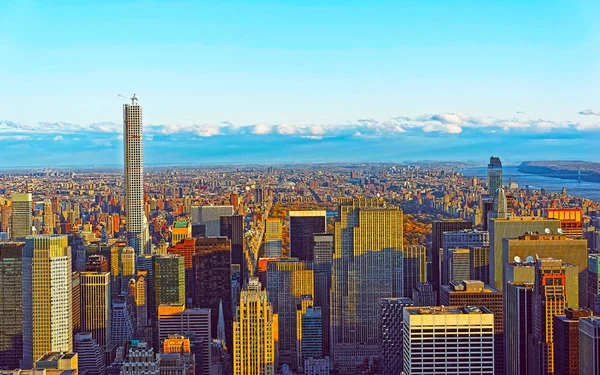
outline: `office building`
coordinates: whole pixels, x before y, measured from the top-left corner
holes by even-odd
[[[405,307],[403,313],[403,330],[404,340],[403,344],[404,366],[405,375],[437,374],[435,375],[454,374],[487,375],[494,375],[494,322],[493,313],[484,307],[467,306],[469,307],[434,307],[430,308],[416,307]],[[460,344],[456,345],[456,332],[462,332]]]
[[[504,291],[505,309],[504,336],[505,340],[505,366],[507,375],[525,375],[529,374],[527,370],[531,355],[528,349],[528,340],[532,333],[533,324],[532,321],[532,309],[533,283],[513,282],[508,282]]]
[[[380,299],[379,303],[381,331],[382,353],[382,364],[381,375],[395,375],[403,372],[403,309],[408,306],[413,306],[411,298],[401,297],[399,298],[388,298]]]
[[[279,337],[278,346],[279,364],[287,364],[294,370],[302,364],[298,362],[299,356],[297,343],[301,340],[298,336],[297,305],[301,304],[303,296],[311,296],[311,301],[314,294],[314,274],[312,263],[300,261],[296,258],[283,258],[276,262],[272,262],[267,265],[267,283],[266,288],[273,310],[278,315]]]
[[[28,236],[32,234],[32,227],[33,223],[32,216],[32,195],[29,193],[16,193],[11,196],[12,207],[11,226],[11,240],[23,240]]]
[[[71,282],[72,298],[72,327],[73,333],[79,332],[81,328],[81,283],[80,272],[72,272]]]
[[[196,245],[196,238],[185,238],[178,243],[171,247],[167,249],[167,254],[173,254],[181,256],[184,258],[185,277],[186,291],[186,299],[194,298],[194,283],[193,260],[193,256],[195,251]]]
[[[268,218],[265,223],[264,245],[266,257],[282,257],[282,224],[281,219],[275,218]]]
[[[192,351],[195,355],[197,373],[205,374],[209,374],[211,361],[211,351],[210,347],[211,339],[211,316],[210,309],[202,308],[187,308],[182,304],[174,304],[172,305],[160,305],[158,311],[158,341],[159,346],[164,346],[165,340],[174,335],[181,335],[189,338],[192,347]]]
[[[148,343],[141,341],[135,340],[130,343],[126,357],[121,366],[120,375],[159,375],[159,361],[152,347]]]
[[[503,297],[502,292],[497,289],[478,280],[454,280],[448,285],[442,285],[440,292],[440,304],[443,306],[466,306],[477,305],[486,307],[494,316],[494,352],[495,374],[504,374],[504,329],[503,324],[504,320],[503,301]]]
[[[78,370],[78,354],[70,352],[47,352],[42,355],[35,363],[35,370]]]
[[[185,304],[185,271],[184,258],[177,255],[169,254],[165,256],[156,256],[154,259],[154,280],[155,302],[156,306],[163,304]]]
[[[149,321],[148,320],[150,316],[148,301],[149,297],[154,293],[148,291],[148,272],[139,270],[134,279],[130,280],[129,285],[130,290],[129,295],[132,297],[134,314],[134,330],[137,337],[144,337],[143,333],[149,325]]]
[[[498,189],[503,187],[502,176],[502,164],[500,158],[492,156],[488,165],[488,194],[493,195]]]
[[[232,216],[221,216],[220,221],[220,236],[226,236],[231,242],[231,262],[232,266],[239,264],[240,274],[237,280],[240,285],[243,285],[244,281],[246,280],[249,273],[245,258],[244,220],[244,216],[240,215],[234,215]]]
[[[23,368],[31,368],[35,359],[40,358],[45,352],[72,352],[73,348],[72,335],[72,287],[71,256],[67,235],[36,235],[27,237],[23,254],[23,320]]]
[[[123,132],[124,154],[125,198],[126,223],[127,237],[128,245],[134,248],[137,255],[147,253],[146,244],[147,239],[145,235],[146,229],[146,219],[144,209],[144,188],[143,165],[143,141],[142,134],[143,130],[142,115],[142,107],[137,104],[137,99],[132,99],[132,104],[123,104]]]
[[[107,259],[102,255],[98,254],[94,254],[87,257],[86,267],[85,271],[90,272],[109,272],[109,267]]]
[[[43,205],[43,221],[44,233],[47,234],[53,234],[54,232],[54,214],[52,208],[52,203],[50,199],[45,199]]]
[[[300,259],[302,261],[314,261],[314,256],[313,251],[314,249],[313,244],[314,234],[323,233],[326,231],[326,211],[289,211],[290,256]]]
[[[529,257],[552,258],[560,259],[564,262],[577,266],[579,270],[579,274],[577,278],[578,284],[582,286],[581,290],[575,289],[579,294],[578,299],[568,301],[570,307],[587,306],[587,295],[585,285],[587,285],[587,268],[588,264],[587,243],[585,240],[575,240],[562,235],[535,235],[524,235],[514,239],[505,239],[503,242],[502,264],[506,264],[517,259],[525,260]]]
[[[177,244],[184,239],[188,238],[192,238],[192,227],[190,222],[188,221],[177,220],[173,224],[171,228],[172,244],[173,245]]]
[[[323,352],[324,356],[330,356],[330,310],[331,302],[330,298],[333,254],[334,248],[334,238],[332,233],[320,233],[313,236],[313,247],[314,259],[313,263],[314,273],[314,304],[321,307],[324,314],[322,314],[323,328]]]
[[[83,333],[77,333],[74,337],[74,347],[78,357],[78,372],[82,374],[97,375],[104,375],[105,371],[105,367],[103,355],[103,350],[90,333],[87,332]]]
[[[600,374],[600,319],[596,317],[588,317],[579,319],[579,347],[580,369],[580,374]]]
[[[470,278],[473,280],[479,280],[485,283],[485,284],[489,284],[489,246],[481,247],[471,246],[469,247],[470,265]]]
[[[454,249],[450,249],[445,259],[447,260],[447,272],[446,276],[448,280],[447,283],[450,283],[455,280],[462,280],[470,278],[470,254],[469,249],[460,249],[456,248]]]
[[[232,323],[233,317],[232,312],[231,273],[231,241],[226,237],[210,237],[206,238],[198,237],[196,241],[195,253],[193,257],[194,294],[193,299],[194,306],[202,307],[211,309],[211,333],[213,338],[217,338],[217,328],[219,313],[219,308],[222,307],[224,315],[226,345],[231,345],[232,339]]]
[[[587,307],[591,309],[595,315],[600,315],[600,254],[589,254],[588,257],[587,284]]]
[[[201,224],[205,226],[205,237],[211,237],[220,236],[220,217],[225,216],[233,216],[233,206],[191,206],[192,224]]]
[[[448,219],[450,220],[434,221],[432,225],[432,241],[430,258],[432,263],[432,270],[431,281],[433,288],[437,295],[440,285],[442,285],[442,278],[443,236],[444,232],[454,232],[472,229],[473,224],[471,222],[460,219]]]
[[[327,356],[326,358],[322,358],[318,359],[310,358],[304,361],[304,375],[330,375],[330,371],[331,369],[330,364],[330,360]]]
[[[119,346],[124,346],[126,342],[134,337],[135,331],[132,316],[133,309],[129,308],[128,303],[132,299],[128,299],[126,295],[119,295],[112,300],[111,325],[111,336],[112,342]],[[142,334],[136,337],[144,337]]]
[[[111,340],[111,298],[109,272],[83,272],[80,274],[81,286],[81,328],[83,332],[89,332],[96,341],[101,347],[105,347]]]
[[[261,285],[257,278],[251,278],[241,292],[240,300],[233,325],[234,338],[233,343],[233,375],[274,375],[275,359],[275,344],[277,337],[277,315],[273,313],[272,305],[268,302],[266,290],[262,290]]]
[[[20,362],[23,352],[23,254],[24,242],[0,242],[0,368],[7,369],[16,369],[21,367]]]
[[[442,285],[447,285],[452,279],[465,279],[455,275],[449,275],[453,268],[452,259],[453,257],[452,250],[460,249],[457,256],[460,264],[461,274],[463,277],[465,272],[469,273],[465,278],[470,279],[470,254],[469,248],[474,247],[489,247],[489,232],[470,230],[466,230],[444,232],[442,235],[442,247],[443,251],[442,270],[442,276],[441,281]],[[465,264],[467,268],[465,271]]]
[[[160,375],[195,375],[196,372],[195,367],[195,354],[191,352],[190,340],[184,336],[174,335],[165,340],[163,351],[160,356]]]
[[[418,283],[413,290],[412,298],[414,306],[435,306],[437,298],[435,292],[431,283]]]
[[[564,235],[574,239],[581,239],[584,237],[584,233],[583,210],[580,208],[549,208],[545,210],[545,217],[560,220],[560,226]]]
[[[342,375],[355,373],[357,365],[370,358],[379,357],[381,352],[379,335],[378,300],[382,298],[400,297],[403,293],[402,257],[403,243],[403,212],[396,206],[385,206],[383,199],[339,199],[339,211],[335,227],[335,248],[332,271],[332,299],[331,326],[334,358],[334,362]]]
[[[579,355],[579,319],[593,315],[590,309],[565,309],[564,315],[556,315],[553,319],[554,345],[554,373],[563,375],[579,375],[579,364],[580,360]]]
[[[323,313],[321,307],[307,307],[301,318],[301,328],[299,332],[300,333],[297,338],[301,343],[301,350],[302,358],[299,366],[302,366],[306,359],[311,358],[319,358],[323,357],[323,352],[322,350],[323,346],[322,342],[324,338],[322,330],[322,317]]]
[[[532,334],[529,341],[529,350],[532,355],[529,362],[529,373],[536,374],[554,374],[554,338],[552,320],[555,315],[561,315],[567,306],[568,297],[566,287],[570,281],[567,277],[566,266],[560,259],[546,258],[538,259],[536,263],[536,270],[532,304],[532,321],[533,325]]]
[[[412,293],[417,284],[427,282],[427,266],[426,262],[427,250],[425,246],[417,245],[412,245],[405,248],[403,254],[403,274],[404,278],[403,283],[404,287],[403,297],[412,298]]]
[[[489,233],[490,243],[489,254],[490,284],[500,290],[503,289],[502,280],[503,282],[503,270],[506,264],[514,258],[507,258],[505,262],[503,259],[503,240],[517,238],[528,233],[544,233],[547,228],[554,234],[560,226],[560,221],[555,219],[544,219],[536,217],[512,217],[507,219],[493,218],[489,220]],[[529,253],[524,255],[523,260],[528,256],[535,256],[535,253]]]

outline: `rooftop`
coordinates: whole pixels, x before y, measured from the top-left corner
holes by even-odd
[[[434,307],[405,307],[405,311],[412,315],[449,315],[472,314],[493,314],[486,307],[470,306],[436,306]]]

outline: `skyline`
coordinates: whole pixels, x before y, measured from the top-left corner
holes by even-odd
[[[445,2],[429,0],[418,4],[383,1],[374,6],[355,1],[323,4],[310,0],[295,5],[270,1],[244,2],[172,2],[106,1],[102,5],[64,0],[50,5],[37,1],[10,1],[0,4],[0,55],[0,82],[11,89],[0,91],[0,166],[30,166],[87,164],[120,165],[120,105],[128,101],[116,96],[137,94],[146,112],[145,143],[149,164],[170,163],[199,164],[237,162],[395,161],[424,159],[441,160],[483,159],[490,153],[503,155],[505,160],[562,158],[592,160],[596,145],[590,139],[600,135],[600,96],[594,89],[600,82],[599,58],[600,28],[592,17],[600,11],[600,4],[593,1],[521,2],[470,4],[466,1]]]

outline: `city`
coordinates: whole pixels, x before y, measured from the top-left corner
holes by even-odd
[[[475,2],[459,0],[386,1],[268,1],[108,0],[100,2],[0,0],[0,149],[0,375],[600,375],[600,110],[598,100],[600,46],[600,2],[587,0]]]

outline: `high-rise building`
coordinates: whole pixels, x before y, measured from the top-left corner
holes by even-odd
[[[313,263],[314,273],[314,302],[315,306],[320,306],[323,312],[322,316],[323,330],[323,356],[330,356],[330,313],[331,300],[330,299],[333,254],[334,246],[334,238],[332,233],[322,233],[320,234],[315,234],[313,238],[313,249],[314,259]]]
[[[83,374],[96,375],[103,375],[105,372],[105,367],[103,355],[103,350],[89,332],[77,333],[74,337],[74,347],[78,357],[78,372]]]
[[[381,375],[394,375],[403,372],[403,309],[408,306],[412,306],[411,298],[401,297],[399,298],[385,298],[379,300],[382,349],[382,366]]]
[[[130,280],[129,285],[129,293],[132,298],[134,306],[133,305],[134,315],[134,330],[137,334],[138,338],[143,336],[140,331],[144,331],[145,327],[149,327],[148,320],[150,315],[149,312],[148,300],[149,296],[148,289],[148,272],[139,270],[134,279]]]
[[[447,261],[447,273],[446,275],[448,284],[455,280],[462,280],[470,278],[470,253],[469,249],[462,249],[456,248],[449,250],[447,258],[445,258]]]
[[[133,320],[132,317],[132,309],[129,308],[128,303],[129,300],[126,295],[119,295],[112,300],[111,325],[111,339],[116,345],[123,346],[125,345],[127,341],[133,338],[135,333]],[[144,335],[142,334],[137,337],[144,337]]]
[[[84,271],[91,272],[109,272],[109,267],[107,259],[103,255],[97,254],[93,254],[95,255],[90,255],[87,259],[86,266],[86,270]]]
[[[165,340],[174,335],[182,335],[189,338],[197,365],[196,372],[202,374],[209,374],[211,361],[211,352],[210,348],[211,338],[211,314],[210,309],[202,308],[187,308],[182,304],[174,304],[172,305],[160,305],[158,311],[158,332],[159,346],[165,346]]]
[[[448,285],[442,285],[440,293],[440,304],[447,306],[468,306],[475,305],[484,306],[494,314],[494,352],[495,374],[504,374],[504,329],[503,324],[504,320],[503,301],[503,297],[502,292],[497,289],[478,280],[454,280]]]
[[[460,219],[448,219],[450,220],[434,221],[432,225],[432,237],[431,252],[429,256],[432,264],[432,269],[431,282],[436,295],[439,291],[439,288],[442,283],[442,278],[443,236],[444,232],[453,232],[472,229],[473,224],[471,222]]]
[[[487,375],[494,375],[494,322],[493,313],[484,307],[467,306],[469,307],[435,307],[431,308],[415,307],[405,307],[403,312],[404,332],[403,352],[404,358],[404,371],[406,375],[437,374],[435,375],[454,374]],[[460,337],[460,344],[456,344],[457,332],[461,332]]]
[[[49,234],[53,234],[54,232],[54,214],[52,208],[52,203],[50,199],[46,199],[44,200],[43,209],[43,219],[44,233]]]
[[[378,314],[378,299],[383,298],[400,297],[403,293],[402,257],[403,241],[403,212],[396,206],[385,206],[384,200],[361,198],[357,199],[339,199],[339,217],[335,223],[335,248],[332,271],[332,299],[331,326],[334,358],[334,362],[342,374],[353,374],[356,370],[356,366],[366,359],[379,357],[381,352],[379,335],[380,325]]]
[[[272,262],[267,265],[267,283],[266,288],[274,313],[278,314],[279,337],[278,346],[279,364],[288,364],[294,371],[299,365],[298,360],[299,356],[297,344],[300,340],[297,330],[298,325],[297,318],[297,305],[301,304],[302,296],[314,296],[314,272],[311,262],[303,262],[295,258],[282,259],[278,262]]]
[[[142,107],[137,104],[137,99],[132,99],[132,104],[123,104],[123,131],[124,153],[125,198],[127,239],[129,246],[133,247],[137,255],[147,253],[147,247],[145,235],[146,227],[145,228],[146,221],[144,209],[144,190],[143,167],[143,136]]]
[[[584,233],[583,210],[580,208],[549,208],[545,210],[545,217],[550,218],[559,219],[561,224],[560,225],[563,232],[568,237],[576,239],[580,239],[584,237]]]
[[[159,375],[159,370],[160,368],[158,359],[152,347],[145,342],[136,340],[129,343],[131,344],[128,348],[127,355],[121,366],[120,375]]]
[[[290,247],[290,256],[300,259],[302,261],[314,261],[314,256],[313,251],[314,249],[313,244],[314,234],[323,233],[326,231],[326,211],[289,211],[289,225]]]
[[[430,306],[435,306],[437,300],[435,291],[433,289],[432,284],[427,282],[428,283],[421,283],[417,284],[413,290],[412,298],[414,306],[421,306],[425,307]]]
[[[40,358],[45,352],[72,352],[73,348],[72,335],[72,288],[71,255],[67,235],[36,235],[27,237],[23,255],[23,333],[23,368],[32,368],[35,359]]]
[[[532,354],[529,363],[529,373],[536,374],[554,374],[554,338],[552,320],[555,315],[561,315],[567,306],[568,297],[566,287],[571,280],[567,280],[566,266],[560,259],[546,258],[538,259],[536,263],[536,270],[532,304],[532,319],[533,327],[529,342],[529,350]]]
[[[16,240],[18,239],[23,240],[28,236],[32,234],[32,227],[33,223],[32,216],[32,195],[29,193],[16,193],[11,196],[12,207],[11,226],[11,239]]]
[[[225,329],[226,345],[231,345],[232,339],[232,322],[233,318],[232,307],[231,278],[231,241],[226,237],[198,237],[196,241],[195,253],[193,257],[193,271],[194,287],[193,302],[195,306],[211,309],[211,333],[213,338],[217,338],[217,330],[219,310],[220,305],[223,309]]]
[[[266,257],[282,257],[282,223],[281,219],[277,218],[268,218],[265,223],[264,245]]]
[[[473,246],[469,246],[470,266],[470,278],[473,280],[478,280],[482,281],[486,284],[489,284],[489,246],[481,247]]]
[[[563,375],[579,375],[579,319],[593,315],[590,309],[565,309],[564,315],[556,315],[553,319],[554,343],[554,349],[555,353],[554,360],[554,373]]]
[[[109,272],[83,272],[80,274],[81,284],[81,328],[83,332],[89,332],[99,345],[104,347],[111,342],[111,298]]]
[[[403,273],[404,279],[403,283],[404,287],[403,297],[412,298],[412,294],[413,290],[418,283],[423,283],[427,282],[427,266],[426,262],[427,250],[425,246],[417,245],[413,245],[405,248],[403,254]]]
[[[528,375],[527,369],[531,354],[528,350],[528,339],[532,333],[532,305],[533,283],[512,282],[508,282],[504,291],[505,309],[504,335],[505,341],[505,366],[507,375]]]
[[[189,338],[179,335],[172,335],[164,340],[163,349],[160,358],[160,375],[195,375],[195,354],[191,352],[191,344]]]
[[[239,306],[235,315],[234,325],[233,375],[274,375],[275,361],[275,344],[277,332],[277,315],[273,313],[272,305],[268,302],[266,290],[262,290],[261,285],[257,278],[251,277],[241,293]]]
[[[177,255],[169,254],[165,256],[156,256],[154,259],[154,284],[155,300],[156,306],[163,304],[185,304],[185,271],[184,258]]]
[[[233,216],[233,206],[192,206],[191,208],[192,224],[201,224],[205,226],[205,236],[208,237],[220,236],[220,217],[225,216]]]
[[[600,315],[600,254],[589,254],[588,257],[587,282],[587,306],[593,311],[594,315]]]
[[[81,328],[81,283],[80,272],[72,272],[71,282],[72,298],[72,325],[73,333],[79,332]]]
[[[489,232],[464,229],[466,230],[444,232],[442,235],[443,260],[442,261],[442,276],[441,281],[442,285],[446,285],[454,279],[465,279],[450,274],[452,267],[452,260],[453,256],[452,251],[456,249],[467,250],[467,251],[459,251],[460,265],[462,276],[467,271],[469,275],[465,278],[470,279],[470,249],[472,247],[489,247]],[[465,256],[469,259],[464,260]]]
[[[502,164],[500,158],[492,156],[488,165],[488,194],[493,195],[500,187],[501,189],[503,185],[502,180]]]
[[[245,258],[244,220],[244,216],[240,215],[234,215],[232,216],[221,216],[220,221],[220,236],[226,236],[231,242],[231,262],[232,266],[239,265],[240,273],[238,280],[239,285],[243,285],[249,273]]]
[[[315,359],[311,358],[305,360],[304,365],[304,375],[330,375],[330,360],[328,357],[326,358]]]
[[[9,369],[13,369],[20,368],[20,362],[23,352],[23,262],[22,254],[24,246],[24,242],[0,242],[0,358],[0,368]]]
[[[506,239],[503,241],[502,260],[503,264],[507,264],[515,259],[520,258],[522,262],[528,257],[555,258],[574,265],[578,267],[579,271],[577,282],[583,287],[574,289],[579,295],[578,299],[568,301],[568,307],[587,306],[587,294],[585,286],[587,283],[587,272],[588,260],[587,243],[584,239],[575,240],[562,235],[535,235],[524,235],[514,239]],[[574,287],[574,283],[570,284]]]
[[[555,234],[560,225],[560,221],[555,219],[544,219],[536,217],[512,217],[507,219],[493,218],[489,220],[489,235],[490,241],[489,256],[490,284],[500,290],[503,290],[503,271],[506,263],[510,262],[514,258],[508,258],[503,261],[503,240],[517,238],[528,233],[545,233],[547,228]],[[525,256],[535,256],[535,253],[531,254],[525,254]]]
[[[580,374],[600,374],[600,319],[596,317],[588,317],[579,319],[579,347],[580,369]]]
[[[323,357],[323,352],[322,350],[323,346],[322,342],[324,338],[322,331],[322,311],[321,307],[308,307],[302,316],[301,321],[301,336],[297,339],[301,341],[301,346],[302,360],[300,366],[301,366],[307,358],[319,358]]]
[[[172,242],[171,240],[172,245],[178,244],[181,241],[187,238],[192,238],[192,227],[189,221],[178,220],[173,223],[171,228]]]

